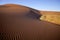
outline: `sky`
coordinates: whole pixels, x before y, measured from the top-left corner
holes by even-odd
[[[13,4],[17,4],[26,6],[36,9],[41,10],[54,11],[59,11],[60,13],[60,0],[0,0],[0,4],[7,4],[7,3],[11,4],[9,3]]]

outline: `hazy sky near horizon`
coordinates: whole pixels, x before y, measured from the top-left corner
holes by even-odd
[[[60,11],[60,0],[0,0],[0,4],[5,4],[9,3],[13,4],[11,3],[15,4],[19,4],[23,5],[34,8],[40,10],[45,10],[56,11]]]

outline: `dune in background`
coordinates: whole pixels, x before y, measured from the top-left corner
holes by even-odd
[[[40,11],[40,12],[42,15],[43,16],[39,19],[50,22],[57,24],[59,24],[60,26],[60,12],[50,11]]]

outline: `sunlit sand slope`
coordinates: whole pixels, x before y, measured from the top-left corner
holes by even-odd
[[[58,24],[60,25],[60,12],[56,12],[46,11],[40,11],[40,12],[42,15],[40,19],[46,21],[53,23]]]
[[[44,20],[50,22],[57,24],[59,24],[60,26],[60,12],[56,12],[48,11],[40,11],[40,12],[42,15],[43,16],[39,19]]]

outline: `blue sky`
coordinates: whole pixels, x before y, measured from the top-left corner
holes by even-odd
[[[23,5],[34,8],[40,10],[45,10],[56,11],[60,11],[60,0],[0,0],[0,4],[5,4],[9,3],[13,4],[11,3],[15,4],[19,4]]]

